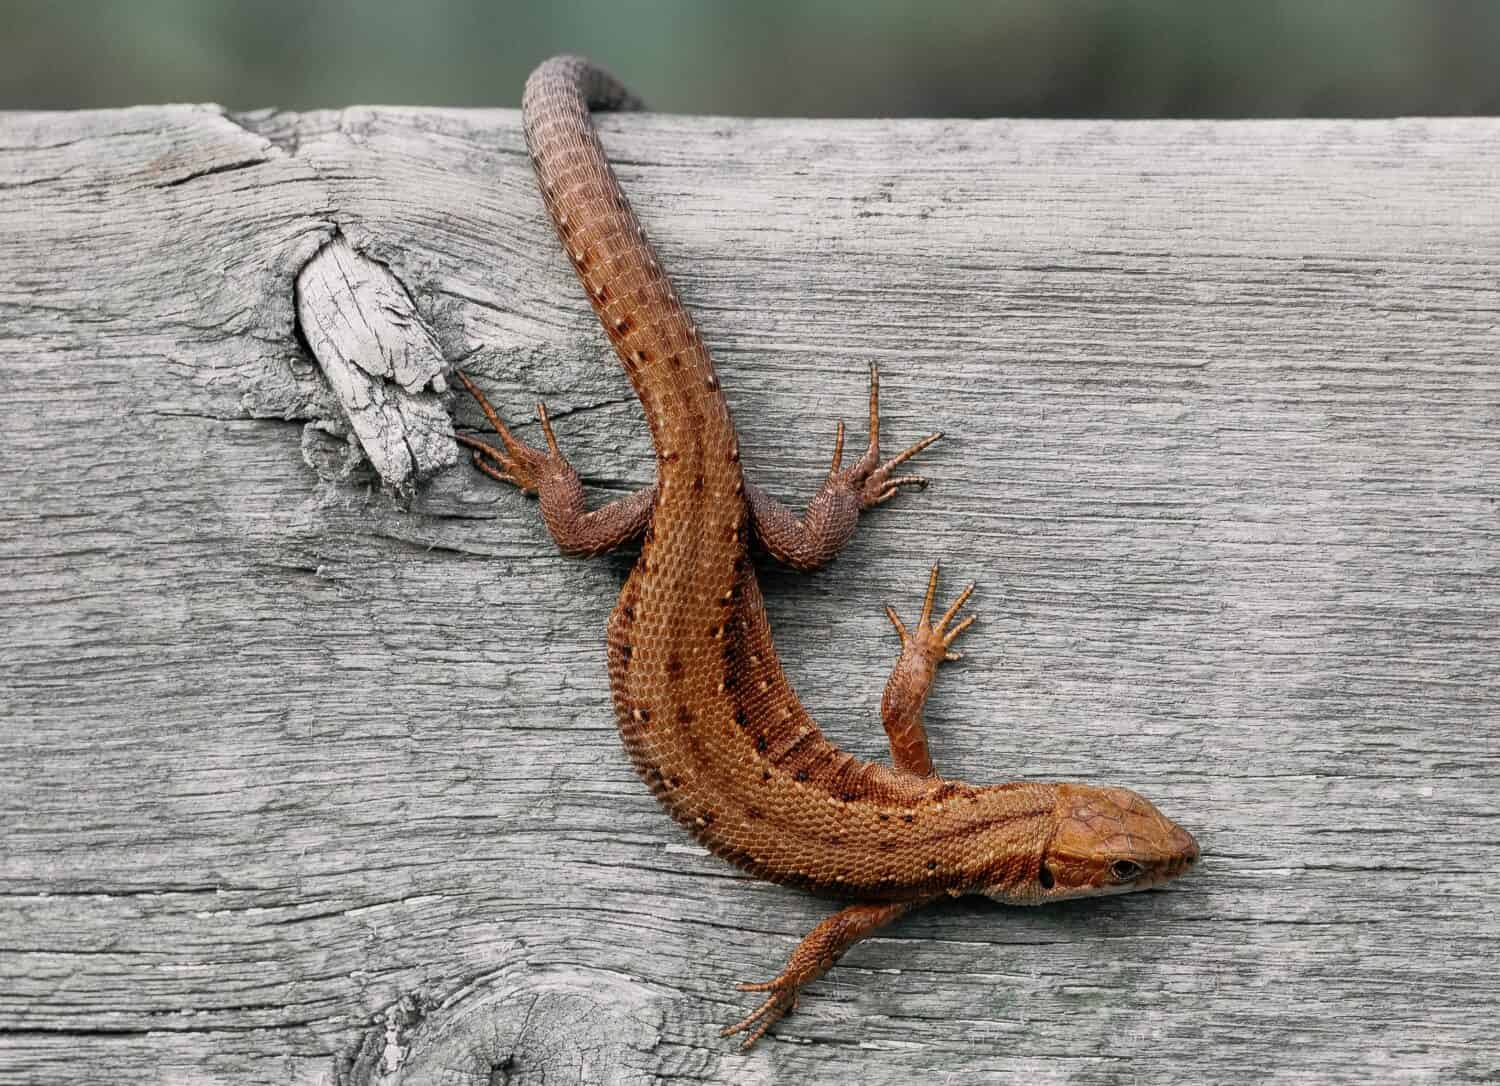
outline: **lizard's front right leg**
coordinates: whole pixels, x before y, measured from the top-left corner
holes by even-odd
[[[850,905],[822,921],[795,948],[781,974],[765,983],[743,983],[737,986],[742,991],[768,993],[763,1001],[749,1014],[738,1022],[720,1031],[722,1037],[745,1032],[742,1050],[750,1050],[772,1025],[796,1007],[802,988],[823,975],[832,968],[852,944],[869,936],[900,917],[933,899],[923,898],[904,902]]]
[[[454,369],[454,374],[479,406],[500,439],[503,449],[467,435],[455,435],[458,442],[471,449],[475,467],[493,478],[517,486],[524,493],[537,493],[544,523],[561,551],[571,554],[589,556],[605,553],[640,536],[648,526],[657,491],[654,485],[592,511],[587,510],[583,487],[578,475],[560,451],[543,404],[537,406],[547,450],[534,449],[514,436],[481,392],[464,372]]]

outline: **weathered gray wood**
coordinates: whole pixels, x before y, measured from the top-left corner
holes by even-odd
[[[1135,786],[1200,835],[1202,870],[1170,891],[1023,912],[966,900],[926,911],[853,952],[766,1044],[744,1057],[714,1035],[748,1006],[732,982],[767,977],[828,904],[745,879],[690,845],[633,777],[612,734],[601,628],[628,559],[574,562],[551,551],[530,504],[459,465],[396,497],[353,458],[342,411],[296,332],[295,279],[335,234],[394,274],[447,360],[474,371],[516,423],[545,397],[567,450],[604,491],[644,484],[652,469],[639,412],[538,209],[514,113],[389,109],[231,118],[210,107],[0,118],[0,607],[0,1078],[8,1082],[770,1081],[1486,1081],[1496,1075],[1499,709],[1500,451],[1500,121],[1275,123],[803,122],[640,116],[602,122],[621,176],[717,355],[755,476],[786,497],[809,495],[825,469],[835,417],[861,418],[866,362],[882,362],[888,443],[947,430],[921,464],[937,483],[872,515],[839,563],[814,577],[765,574],[778,641],[802,693],[838,740],[868,757],[882,754],[875,707],[895,647],[878,605],[916,606],[928,561],[981,585],[966,660],[943,675],[929,710],[941,769],[973,779],[1080,777]]]
[[[409,295],[387,267],[356,252],[342,235],[335,235],[299,272],[296,283],[297,324],[338,402],[356,448],[384,483],[399,490],[412,481],[457,463],[458,455],[451,418],[440,397],[446,389],[447,362]]]

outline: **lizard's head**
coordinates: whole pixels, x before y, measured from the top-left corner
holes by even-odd
[[[1043,849],[1035,877],[1025,889],[990,895],[1014,903],[1036,904],[1052,900],[1130,892],[1160,884],[1188,871],[1199,857],[1199,846],[1191,834],[1162,814],[1142,796],[1123,788],[1059,784],[1057,788],[1056,828]]]

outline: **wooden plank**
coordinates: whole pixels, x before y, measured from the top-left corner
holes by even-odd
[[[950,434],[921,463],[937,483],[870,516],[844,557],[814,577],[765,571],[773,624],[797,686],[834,738],[868,758],[882,755],[876,706],[895,647],[879,605],[916,606],[929,560],[981,585],[966,660],[943,675],[929,710],[940,769],[972,780],[1078,778],[1135,786],[1200,836],[1203,867],[1171,891],[1023,911],[964,900],[924,912],[858,949],[752,1054],[741,1056],[715,1034],[747,1006],[733,981],[766,978],[829,904],[745,879],[689,844],[632,776],[610,726],[601,628],[629,558],[574,562],[551,551],[531,504],[458,465],[400,494],[381,488],[296,325],[295,279],[333,237],[390,271],[445,358],[474,372],[525,435],[535,399],[546,398],[566,449],[603,495],[646,483],[652,467],[640,414],[539,211],[514,112],[386,109],[233,118],[209,106],[0,117],[0,551],[6,636],[0,647],[0,1079],[60,1083],[101,1072],[118,1082],[859,1081],[1485,1081],[1498,1074],[1495,917],[1500,428],[1497,120],[1246,123],[764,121],[650,116],[605,119],[604,143],[717,356],[754,476],[784,497],[809,496],[826,468],[835,417],[861,418],[866,363],[880,361],[890,446],[938,426]],[[480,421],[462,399],[450,401],[462,429]]]

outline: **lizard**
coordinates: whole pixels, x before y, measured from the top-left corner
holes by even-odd
[[[974,589],[971,584],[934,620],[938,567],[932,567],[920,616],[910,627],[886,607],[902,646],[881,703],[893,764],[864,761],[832,744],[800,702],[777,656],[752,561],[752,543],[797,570],[813,570],[831,560],[851,537],[861,513],[928,481],[896,470],[943,435],[931,434],[888,460],[880,460],[878,370],[870,369],[868,443],[857,461],[843,466],[844,423],[837,425],[830,473],[800,519],[746,477],[727,401],[699,329],[679,299],[608,163],[590,111],[645,108],[619,81],[581,57],[560,56],[541,63],[526,82],[521,113],[529,157],[555,231],[643,407],[656,455],[656,484],[589,511],[580,477],[560,450],[544,404],[537,407],[545,450],[517,439],[466,372],[454,370],[499,438],[499,444],[460,433],[480,471],[538,497],[544,525],[563,553],[594,556],[639,539],[642,547],[607,623],[607,670],[618,731],[636,772],[675,819],[712,852],[754,876],[837,899],[846,904],[803,937],[776,978],[738,986],[764,997],[745,1017],[721,1031],[749,1048],[797,1004],[802,989],[828,971],[852,944],[929,902],[970,893],[1018,906],[1145,889],[1185,873],[1200,856],[1197,840],[1143,797],[1125,788],[1025,781],[979,786],[935,774],[922,713],[939,665],[960,655],[952,646],[976,616],[958,617]]]

